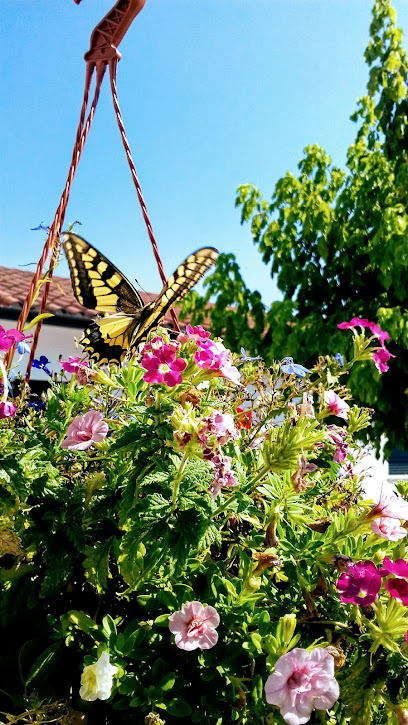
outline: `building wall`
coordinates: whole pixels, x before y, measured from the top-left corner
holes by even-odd
[[[59,364],[59,358],[66,360],[70,356],[82,355],[82,350],[80,346],[75,344],[75,337],[78,341],[82,335],[82,329],[78,327],[71,327],[59,326],[44,322],[40,334],[35,356],[37,359],[42,355],[46,356],[50,362],[49,367],[52,372],[61,372],[61,367]],[[17,372],[25,374],[29,356],[25,353],[17,367],[12,368]],[[49,378],[43,371],[33,368],[31,378],[34,380],[48,380]],[[0,323],[6,330],[14,327],[16,323],[9,319],[0,318]],[[20,357],[16,351],[14,358],[14,364],[18,361]],[[27,331],[26,334],[31,334],[34,330],[34,328]],[[86,320],[84,320],[83,329],[86,325]]]

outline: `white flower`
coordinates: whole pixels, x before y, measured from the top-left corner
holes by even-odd
[[[81,686],[79,694],[82,699],[88,701],[95,701],[96,699],[105,700],[110,697],[113,683],[113,675],[117,672],[118,668],[110,664],[109,655],[107,652],[103,652],[96,663],[85,667],[81,676]]]

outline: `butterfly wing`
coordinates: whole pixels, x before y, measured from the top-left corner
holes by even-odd
[[[155,301],[145,306],[137,291],[122,273],[101,253],[76,234],[69,232],[63,234],[63,247],[68,261],[74,294],[79,303],[90,309],[94,309],[99,312],[110,313],[106,317],[93,321],[85,331],[81,343],[90,357],[100,364],[122,362],[130,349],[135,349],[159,323],[171,306],[187,293],[216,261],[218,254],[216,249],[209,247],[203,248],[192,254],[181,264],[170,278]]]
[[[63,247],[68,261],[74,294],[79,303],[90,309],[105,313],[110,313],[110,316],[94,321],[84,332],[81,343],[90,357],[100,364],[122,362],[129,348],[130,341],[144,305],[142,298],[130,282],[106,257],[78,235],[70,232],[63,234]]]
[[[116,313],[135,314],[137,310],[144,307],[143,300],[137,291],[125,276],[101,253],[76,234],[70,232],[63,234],[63,247],[69,264],[71,280],[74,294],[78,302],[89,309],[112,314]]]
[[[149,332],[155,328],[159,323],[171,306],[186,295],[216,261],[219,252],[214,248],[210,247],[200,249],[188,256],[186,260],[180,265],[164,286],[161,292],[154,302],[144,308],[141,314],[139,325],[136,328],[131,343],[132,349],[145,340]]]

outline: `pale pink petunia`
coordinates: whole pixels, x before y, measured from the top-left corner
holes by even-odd
[[[371,528],[374,533],[389,541],[397,541],[403,538],[407,535],[407,530],[403,527],[400,524],[396,518],[382,517],[374,519],[371,523]]]
[[[200,431],[200,437],[205,436],[206,439],[208,434],[215,435],[218,444],[223,445],[232,439],[237,440],[240,436],[240,432],[236,429],[234,419],[231,413],[223,413],[215,409],[212,411],[210,416],[203,418],[203,425]]]
[[[302,725],[308,722],[313,709],[326,710],[332,707],[339,696],[339,686],[334,676],[334,658],[325,648],[316,648],[310,652],[301,648],[295,648],[278,659],[274,673],[268,677],[265,686],[265,695],[268,703],[279,707],[282,717],[288,725]]]
[[[218,634],[215,629],[220,624],[220,619],[216,609],[210,606],[204,607],[199,601],[194,601],[185,603],[181,610],[174,612],[169,619],[169,629],[175,636],[175,644],[181,649],[189,651],[197,649],[210,649],[218,642]]]
[[[368,519],[375,518],[385,517],[403,520],[408,520],[408,503],[402,496],[398,495],[389,487],[382,489],[378,503],[370,509],[367,515]]]
[[[88,361],[81,361],[80,357],[75,357],[69,356],[67,361],[60,361],[60,364],[66,373],[77,373],[80,368],[87,367],[89,365]]]
[[[380,347],[373,355],[373,360],[376,366],[380,373],[388,371],[389,367],[387,363],[391,357],[394,358],[397,356],[391,354],[385,347]]]
[[[328,411],[333,415],[335,415],[344,419],[348,419],[348,411],[350,410],[350,406],[343,400],[333,391],[329,390],[330,391],[324,391],[324,402]]]
[[[98,411],[92,410],[83,415],[77,416],[68,427],[65,437],[61,444],[62,448],[70,450],[84,450],[88,448],[94,443],[100,443],[106,436],[109,428],[106,422],[103,418],[103,413]]]

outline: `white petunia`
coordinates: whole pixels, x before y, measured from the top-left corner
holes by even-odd
[[[103,652],[96,663],[85,667],[81,676],[81,686],[79,694],[82,699],[88,701],[94,701],[97,699],[106,700],[110,697],[113,683],[113,675],[117,672],[118,668],[110,664],[109,655],[107,652]]]

